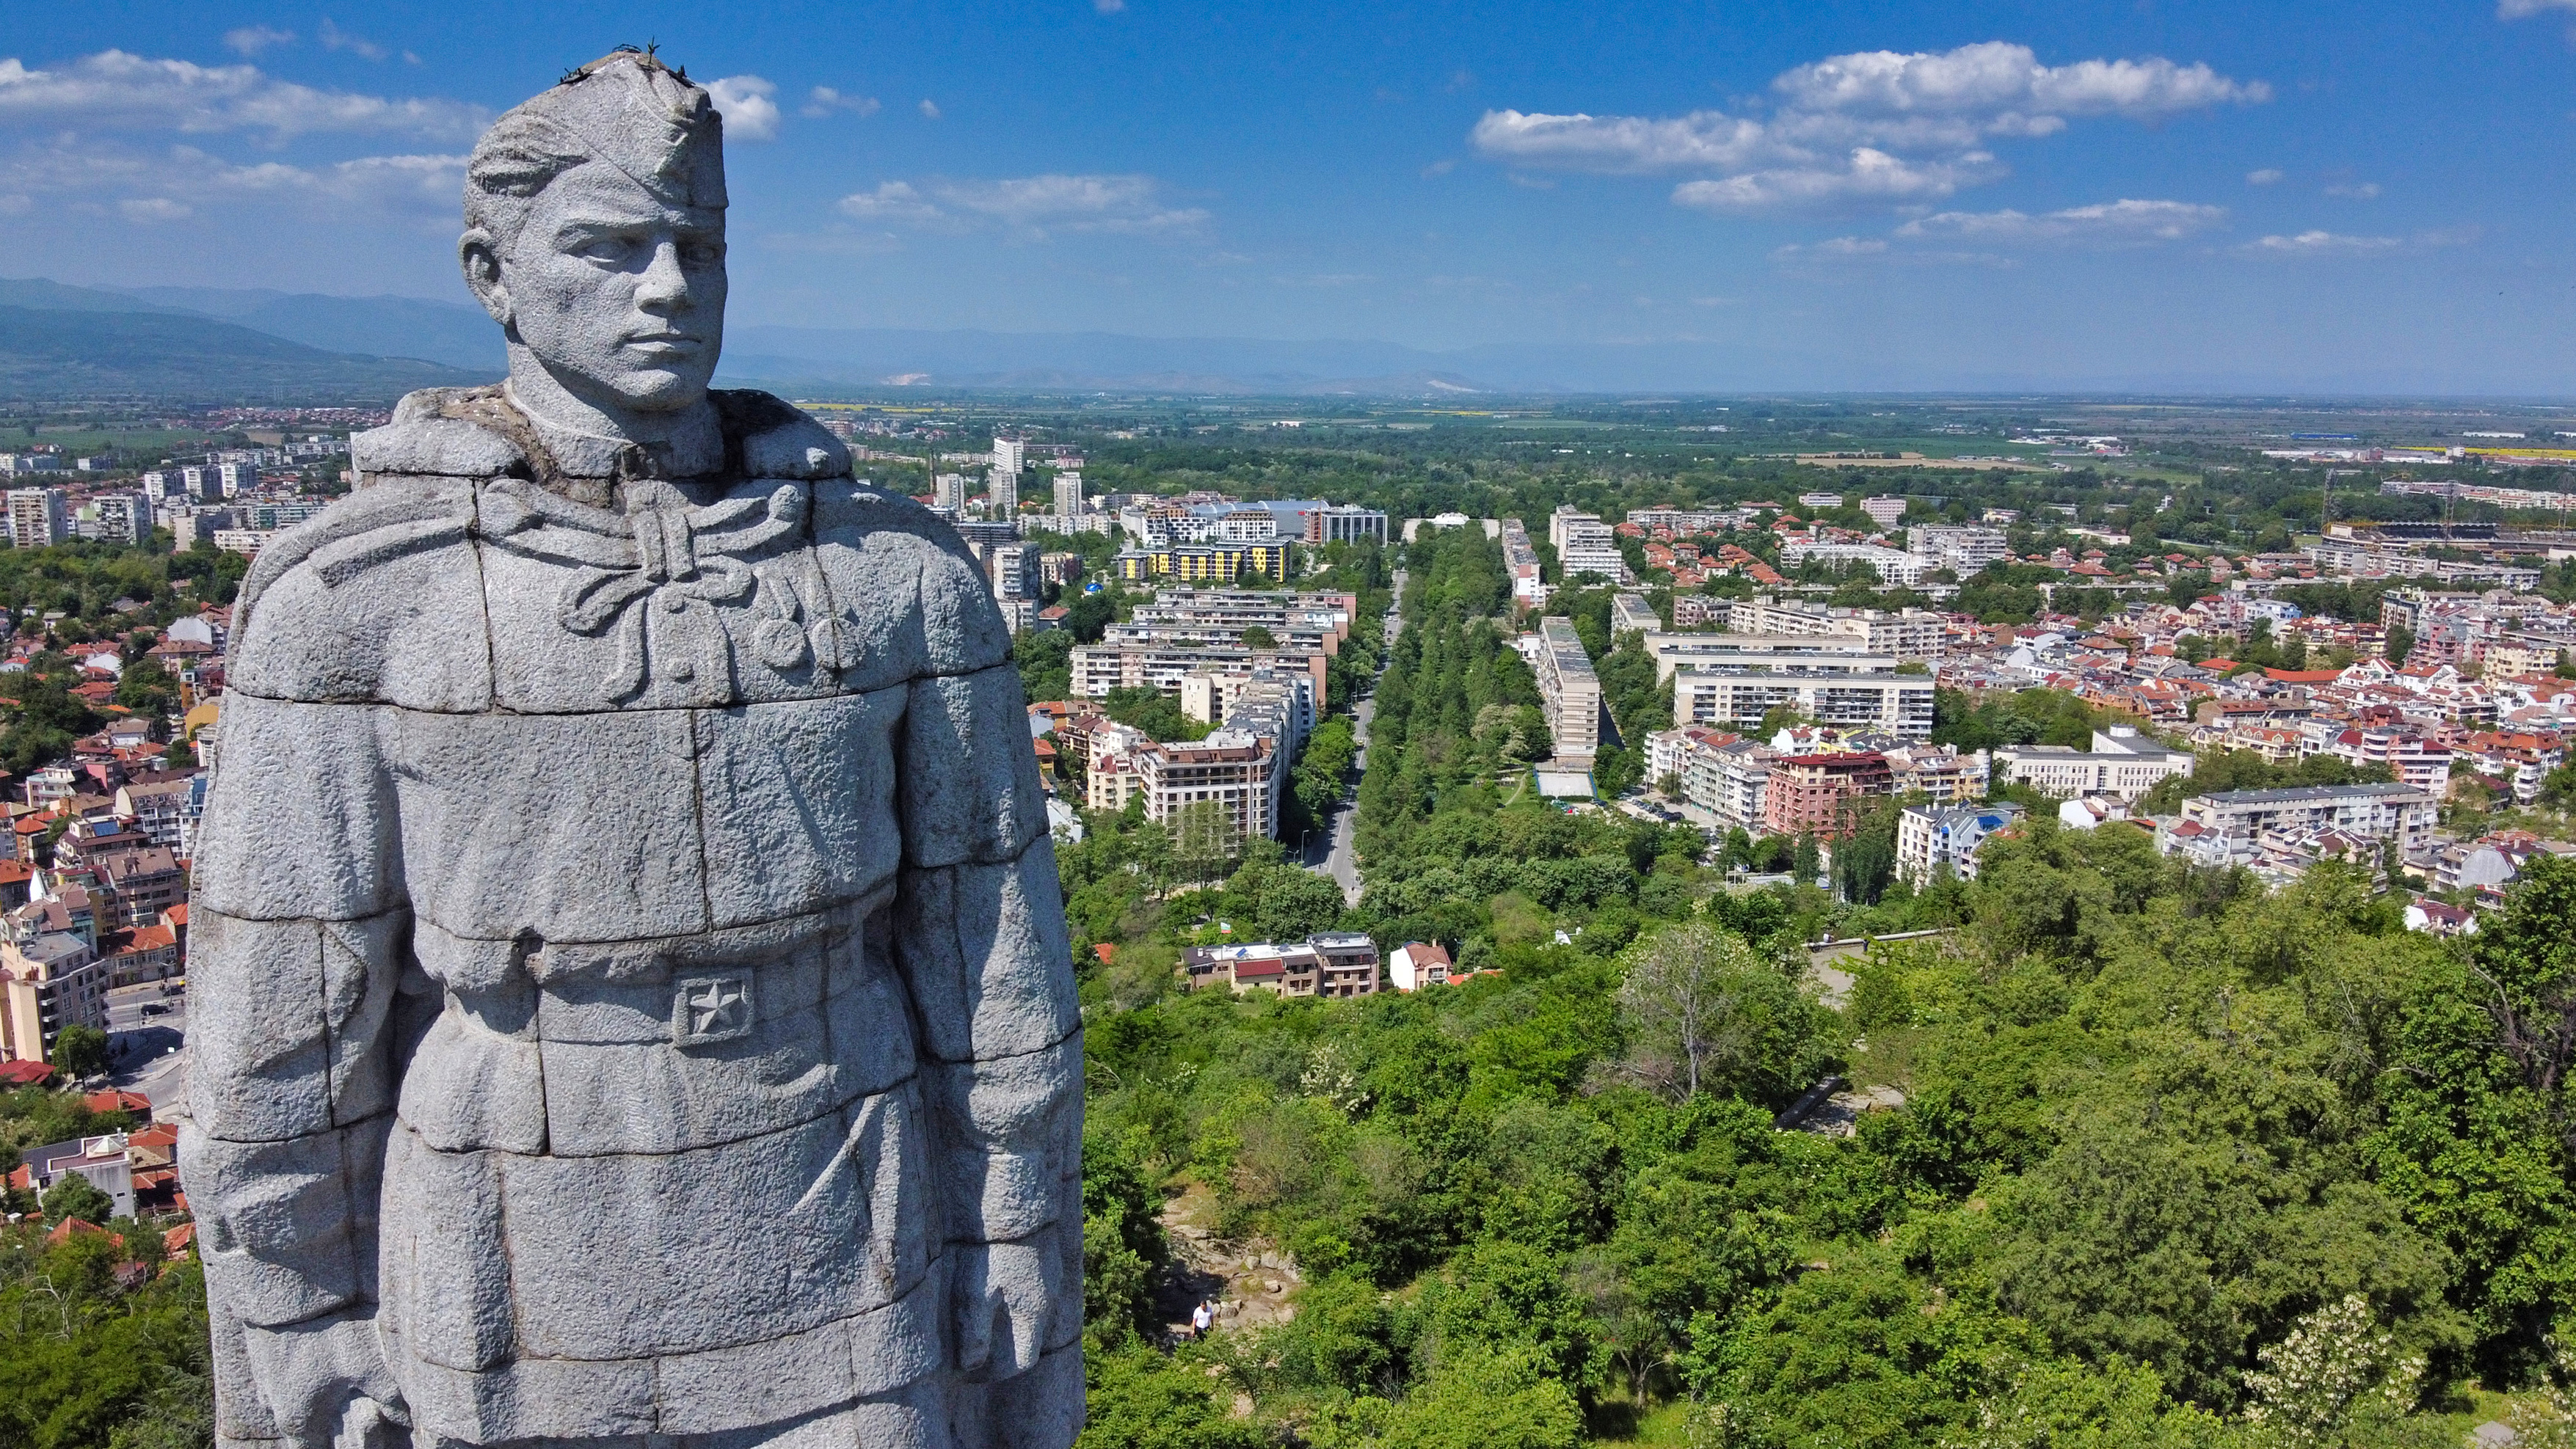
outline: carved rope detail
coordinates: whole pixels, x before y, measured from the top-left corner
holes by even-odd
[[[751,652],[763,665],[784,673],[812,659],[819,671],[835,671],[855,665],[855,631],[828,612],[809,609],[784,568],[767,568],[783,543],[802,542],[810,502],[805,489],[784,484],[766,496],[693,506],[677,488],[655,479],[628,482],[624,514],[579,503],[520,480],[502,480],[487,487],[477,531],[512,554],[588,569],[567,584],[558,601],[558,621],[572,634],[593,637],[615,630],[619,662],[600,687],[609,702],[631,701],[657,677],[695,702],[719,703],[729,694],[730,678],[709,678],[705,661],[731,666],[732,644],[715,607],[750,603],[764,617],[752,630]]]

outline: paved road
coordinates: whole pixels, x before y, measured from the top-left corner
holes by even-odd
[[[110,1080],[116,1088],[142,1093],[154,1103],[157,1117],[165,1107],[175,1108],[184,1076],[186,1009],[185,990],[173,990],[165,996],[157,984],[112,989],[108,994],[107,1012],[112,1066]]]
[[[1319,866],[1341,886],[1347,903],[1356,906],[1361,894],[1354,844],[1355,814],[1355,790],[1345,792],[1340,808],[1335,812],[1329,842]],[[1355,738],[1360,748],[1355,752],[1354,769],[1365,773],[1369,727],[1374,711],[1374,693],[1355,702],[1352,712]],[[1385,642],[1391,646],[1400,628],[1400,616],[1391,609],[1382,624]],[[1393,598],[1400,604],[1407,574],[1399,569],[1394,576]],[[1310,858],[1306,863],[1313,869],[1319,864]]]

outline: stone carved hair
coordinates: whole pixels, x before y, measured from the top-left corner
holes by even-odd
[[[468,159],[464,195],[464,222],[504,245],[522,223],[531,200],[565,172],[594,161],[614,166],[660,199],[677,206],[716,209],[725,207],[721,119],[708,92],[652,55],[621,50],[568,73],[562,83],[504,114],[479,140]]]

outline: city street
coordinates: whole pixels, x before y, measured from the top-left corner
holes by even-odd
[[[1354,845],[1356,787],[1345,791],[1340,807],[1335,811],[1329,843],[1320,867],[1342,887],[1346,902],[1356,906],[1361,894]],[[1365,773],[1370,722],[1374,711],[1374,694],[1356,702],[1352,710],[1355,738],[1359,747],[1354,756],[1354,772]],[[1399,609],[1391,608],[1382,625],[1385,641],[1390,648],[1400,629]],[[1406,573],[1399,569],[1393,577],[1393,598],[1399,607],[1406,583]],[[1304,863],[1313,869],[1317,865],[1311,856]]]
[[[118,1089],[142,1093],[154,1103],[156,1117],[167,1107],[176,1105],[183,1078],[186,994],[173,983],[156,983],[112,989],[108,994],[107,1012],[111,1059],[110,1083]]]

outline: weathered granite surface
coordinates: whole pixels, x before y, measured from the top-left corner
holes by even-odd
[[[636,1441],[693,1445],[1065,1449],[1082,1426],[1079,1028],[1054,863],[1006,630],[955,533],[908,500],[856,483],[838,441],[772,397],[708,392],[722,310],[720,125],[701,90],[646,56],[612,55],[497,123],[470,165],[466,274],[513,344],[507,387],[417,394],[353,449],[364,486],[258,558],[235,620],[223,732],[194,881],[192,1072],[181,1148],[214,1308],[220,1442],[230,1447]]]

